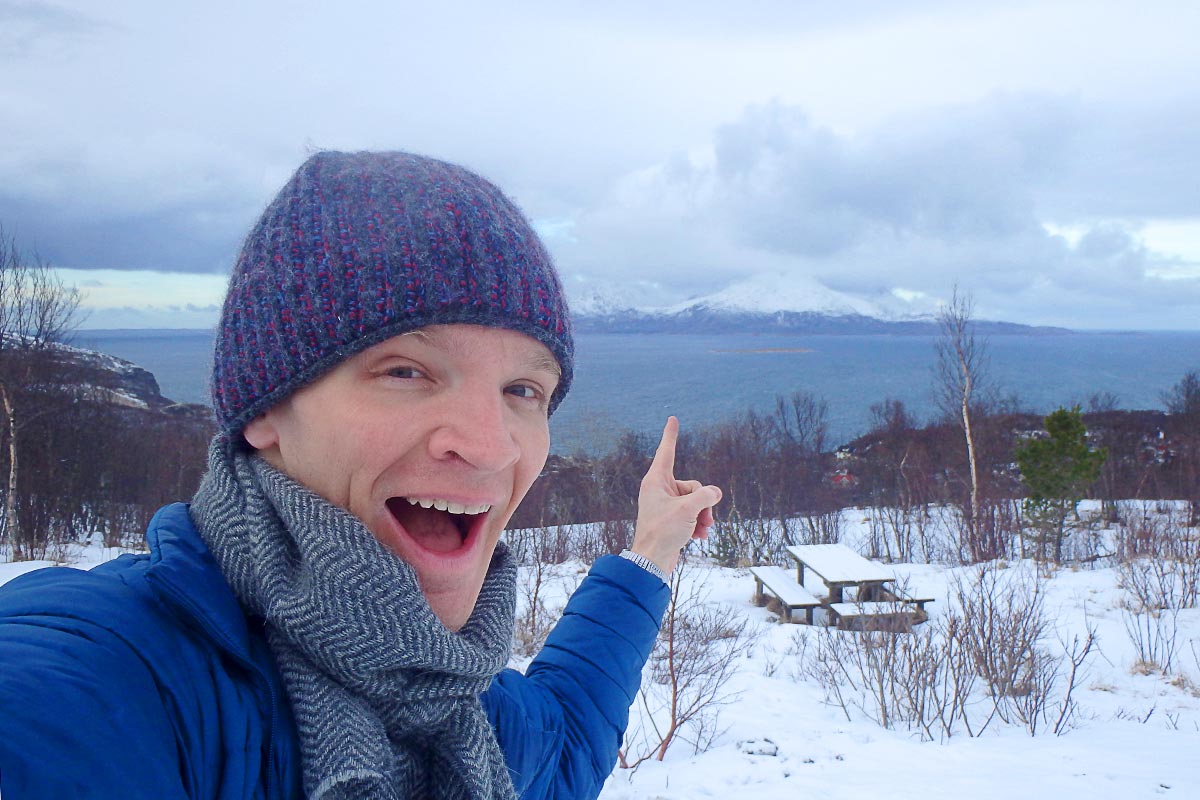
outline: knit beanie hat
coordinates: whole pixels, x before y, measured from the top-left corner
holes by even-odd
[[[351,356],[390,337],[428,325],[459,323],[502,327],[523,333],[544,344],[557,359],[563,374],[549,404],[551,413],[566,393],[572,380],[574,350],[568,309],[553,262],[520,210],[493,184],[456,165],[406,153],[355,153],[321,152],[306,160],[273,200],[249,234],[234,267],[216,336],[212,390],[217,419],[224,433],[237,434],[251,420]]]

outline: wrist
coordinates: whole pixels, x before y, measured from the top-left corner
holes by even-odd
[[[669,584],[669,577],[667,572],[659,565],[652,560],[645,556],[628,549],[624,549],[619,555],[623,558],[632,562],[660,579],[664,584]]]

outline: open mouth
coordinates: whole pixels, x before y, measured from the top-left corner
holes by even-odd
[[[492,507],[487,504],[466,505],[434,498],[412,497],[394,497],[387,500],[388,510],[411,539],[419,546],[433,553],[448,554],[456,552],[467,544],[475,522]]]

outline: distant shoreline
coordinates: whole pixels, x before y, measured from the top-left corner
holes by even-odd
[[[811,348],[750,348],[742,349],[732,348],[728,349],[722,348],[714,348],[708,352],[718,354],[750,354],[791,353],[809,353],[816,352]]]
[[[1189,334],[1200,333],[1200,328],[1188,329],[1135,329],[1036,327],[1030,326],[1025,329],[1000,334],[1017,336],[1044,335],[1048,330],[1056,334],[1089,336],[1094,335],[1126,335]],[[103,335],[215,335],[215,324],[208,328],[76,328],[68,338],[79,338],[94,334]],[[765,327],[760,330],[747,330],[731,329],[723,332],[735,335],[810,336],[843,336],[866,335],[870,336],[889,335],[889,332],[871,331],[852,333],[841,331],[809,332],[787,329]],[[576,331],[585,335],[626,335],[643,333],[637,330],[614,330],[604,329]],[[712,332],[692,330],[652,332],[673,335],[711,335]],[[896,335],[938,335],[934,333],[921,332],[914,334],[891,334]],[[987,336],[991,331],[981,330],[976,332]],[[590,318],[582,317],[576,321],[589,322]]]

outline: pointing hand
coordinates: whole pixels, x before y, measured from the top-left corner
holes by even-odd
[[[651,560],[669,575],[675,568],[682,548],[693,538],[707,538],[709,529],[714,523],[712,507],[722,499],[722,491],[717,487],[694,480],[677,480],[674,476],[675,453],[679,427],[678,419],[671,415],[667,422],[653,460],[641,483],[638,501],[638,515],[631,550]]]

